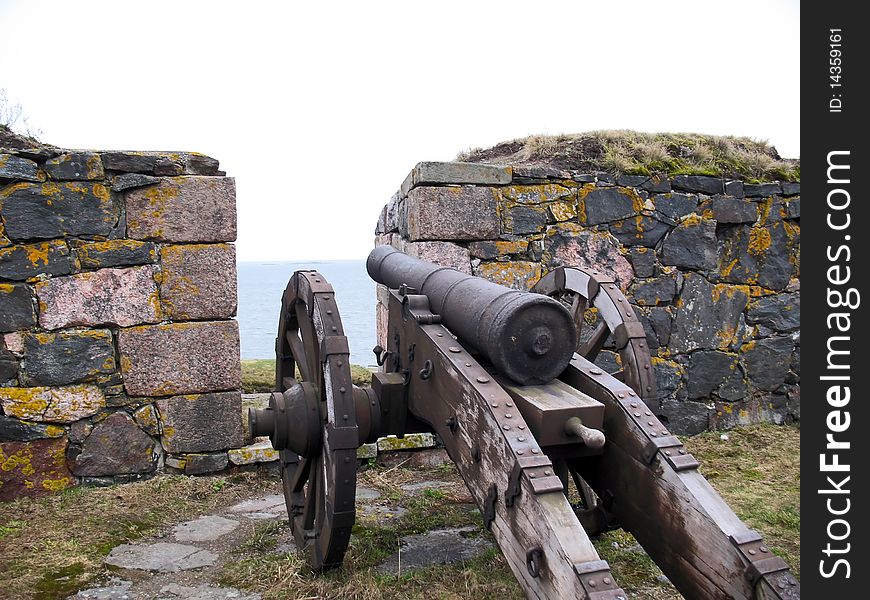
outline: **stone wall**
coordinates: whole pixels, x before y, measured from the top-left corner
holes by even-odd
[[[688,433],[762,421],[782,422],[800,418],[800,314],[799,251],[800,185],[792,182],[747,183],[706,176],[680,175],[670,178],[569,172],[545,167],[510,167],[464,163],[419,163],[383,209],[376,228],[376,244],[390,244],[410,254],[519,289],[528,289],[546,272],[562,264],[596,268],[613,274],[643,322],[657,375],[659,396],[650,403],[675,432]],[[379,286],[377,309],[378,341],[385,347],[386,290]],[[597,362],[612,373],[619,368],[617,353],[604,350]]]
[[[69,151],[39,147],[31,150],[0,150],[0,454],[0,499],[58,489],[80,482],[104,483],[134,479],[170,464],[192,474],[226,467],[227,449],[243,445],[239,353],[235,260],[236,216],[234,180],[218,169],[218,161],[196,153]]]

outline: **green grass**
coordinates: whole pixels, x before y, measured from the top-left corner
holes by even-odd
[[[561,169],[588,171],[600,170],[620,174],[673,176],[683,174],[689,174],[727,177],[752,182],[776,180],[800,181],[800,165],[798,160],[785,160],[779,157],[774,148],[765,142],[744,137],[720,136],[689,133],[648,133],[625,130],[604,130],[577,134],[566,134],[550,136],[536,135],[501,143],[489,149],[473,149],[459,154],[457,160],[486,163],[518,165],[551,165]]]
[[[241,361],[242,377],[242,388],[244,393],[272,392],[274,388],[275,378],[275,359],[250,359]],[[353,383],[359,386],[371,384],[371,371],[365,367],[351,364],[351,374]]]

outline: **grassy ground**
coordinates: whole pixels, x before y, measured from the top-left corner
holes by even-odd
[[[90,583],[104,580],[110,573],[101,561],[114,545],[156,534],[173,524],[237,502],[241,498],[278,490],[276,481],[249,472],[222,477],[162,476],[148,481],[109,488],[75,488],[50,497],[19,500],[0,506],[0,571],[5,575],[0,598],[62,598]],[[459,481],[454,467],[450,464],[426,471],[374,466],[359,472],[359,484],[380,490],[383,499],[408,511],[400,517],[381,524],[359,517],[344,567],[318,577],[310,573],[295,555],[274,553],[275,537],[286,530],[286,524],[266,523],[260,525],[221,574],[221,583],[258,591],[266,598],[312,599],[316,598],[373,599],[443,598],[520,599],[523,595],[500,554],[494,550],[466,564],[429,568],[397,576],[375,574],[373,568],[398,548],[400,537],[440,527],[472,526],[476,535],[487,535],[469,495],[460,487],[448,492],[433,488],[413,497],[403,493],[400,486],[410,481],[434,480]],[[728,440],[721,440],[719,432],[688,438],[687,447],[702,461],[702,471],[742,519],[761,532],[774,551],[783,556],[799,576],[799,429],[766,425],[730,431]],[[642,600],[668,600],[680,597],[627,532],[615,531],[594,540],[600,555],[611,564],[615,578],[632,597]]]
[[[275,381],[275,359],[251,359],[241,361],[242,373],[242,389],[246,393],[269,392],[273,390]],[[354,384],[359,385],[371,382],[371,373],[367,368],[356,365],[351,365],[351,373]]]
[[[501,143],[489,149],[472,149],[460,154],[458,160],[485,163],[540,166],[549,165],[562,169],[589,171],[601,170],[617,173],[648,175],[653,174],[669,175],[688,174],[733,177],[751,182],[777,180],[800,181],[800,161],[781,159],[776,150],[765,142],[742,137],[703,135],[690,133],[648,133],[623,130],[605,130],[578,134],[536,135]]]

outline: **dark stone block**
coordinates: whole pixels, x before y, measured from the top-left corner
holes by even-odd
[[[713,285],[700,275],[692,273],[686,273],[678,308],[675,316],[670,343],[671,349],[677,353],[700,349],[726,349],[732,342],[737,332],[739,320],[748,301],[746,294],[735,287],[722,284]]]
[[[656,350],[660,345],[657,336],[648,315],[643,312],[639,307],[634,306],[635,313],[643,326],[649,350]]]
[[[593,174],[576,173],[572,173],[570,178],[574,181],[581,183],[594,183],[596,180],[596,176]]]
[[[3,442],[2,453],[5,458],[0,473],[0,502],[17,499],[28,496],[42,496],[54,493],[69,486],[74,485],[75,481],[68,469],[65,458],[67,440],[63,438],[56,439],[41,439],[25,442]]]
[[[655,306],[671,303],[676,295],[676,277],[673,275],[664,275],[655,279],[644,281],[639,281],[635,283],[631,292],[631,297],[636,304],[644,306]]]
[[[218,452],[220,453],[190,454],[186,454],[184,457],[185,462],[184,473],[188,475],[198,475],[223,470],[228,466],[228,456],[226,452]]]
[[[609,231],[625,246],[644,246],[654,248],[671,228],[668,224],[649,216],[642,215],[637,217],[615,222],[609,227]]]
[[[158,454],[154,440],[143,432],[134,422],[130,416],[123,412],[116,412],[97,424],[83,443],[81,452],[73,461],[73,473],[78,476],[98,477],[112,475],[153,472],[157,466]]]
[[[709,398],[737,368],[737,356],[716,351],[692,352],[689,361],[687,391],[689,399]]]
[[[152,242],[145,242],[134,240],[121,239],[96,242],[83,243],[74,248],[81,267],[95,269],[120,266],[151,264],[157,262],[157,252],[156,245]]]
[[[641,189],[653,193],[666,193],[671,191],[671,185],[669,180],[665,177],[653,175],[645,182],[640,185]]]
[[[28,386],[59,386],[95,380],[99,375],[115,372],[116,366],[112,335],[108,330],[90,330],[85,332],[66,331],[55,333],[43,333],[29,334],[25,336],[25,360],[22,371],[22,382]]]
[[[667,346],[670,341],[673,319],[672,314],[669,308],[661,307],[648,308],[649,316],[648,314],[649,322],[658,340],[658,345],[663,346]]]
[[[642,202],[636,193],[622,188],[609,188],[598,188],[591,191],[581,200],[581,205],[585,205],[585,221],[581,220],[581,224],[592,225],[616,221],[637,214],[642,207]]]
[[[744,377],[742,369],[738,366],[726,378],[717,391],[717,395],[723,400],[728,401],[736,401],[745,398],[749,392]]]
[[[717,249],[716,226],[715,221],[693,217],[688,217],[669,233],[662,246],[661,255],[663,264],[685,268],[706,270],[713,269],[717,266]]]
[[[744,193],[746,197],[765,197],[782,194],[782,189],[779,183],[772,183],[752,184],[744,183]]]
[[[71,270],[68,247],[62,240],[54,240],[49,242],[11,246],[0,249],[0,278],[23,281],[45,273],[53,276],[69,274]]]
[[[725,190],[723,180],[717,177],[688,175],[676,175],[671,182],[674,189],[691,192],[702,193],[710,195],[723,194]]]
[[[621,365],[618,361],[618,357],[617,353],[609,350],[602,350],[593,362],[604,371],[611,374],[621,370]]]
[[[105,175],[102,163],[99,155],[91,152],[82,152],[65,154],[49,160],[44,163],[43,168],[51,179],[58,180],[96,180],[103,179]]]
[[[666,216],[673,219],[678,219],[691,213],[695,212],[698,206],[698,200],[697,196],[678,193],[669,193],[655,196],[654,201],[655,207],[657,211]]]
[[[491,260],[497,258],[499,254],[497,246],[494,241],[480,241],[476,242],[471,242],[468,246],[470,257],[486,260]]]
[[[636,277],[651,277],[655,276],[657,259],[655,252],[648,248],[641,246],[631,247],[627,257],[633,268]]]
[[[666,398],[673,395],[681,387],[683,372],[683,368],[680,364],[670,361],[655,359],[654,366],[658,395],[659,398]]]
[[[88,184],[75,182],[63,183],[52,183],[40,184],[20,184],[0,193],[0,204],[8,238],[18,241],[36,239],[48,239],[69,236],[109,236],[119,220],[119,209],[112,201],[109,189],[99,183]]]
[[[23,284],[0,284],[0,332],[8,332],[28,329],[36,324],[36,314],[34,308],[34,293],[30,286]]]
[[[800,197],[797,197],[788,201],[784,203],[785,213],[784,218],[789,219],[800,219]]]
[[[708,430],[710,418],[714,411],[702,403],[691,401],[663,400],[660,418],[664,420],[671,432],[681,435],[694,435]]]
[[[177,160],[173,160],[168,157],[158,157],[154,166],[154,174],[158,176],[178,176],[182,174],[184,170],[183,164]]]
[[[129,152],[106,152],[102,154],[103,165],[105,169],[119,171],[139,173],[152,173],[158,157],[155,155],[149,155],[141,153]]]
[[[599,171],[595,173],[596,182],[607,184],[614,184],[616,179],[614,175],[608,172],[603,171]]]
[[[39,423],[35,423],[24,421],[14,418],[0,415],[0,442],[4,442],[17,441],[21,442],[32,441],[38,439],[59,437],[56,435],[50,435],[50,428],[59,429],[55,426]]]
[[[617,176],[616,182],[618,186],[635,187],[639,187],[650,179],[650,176],[646,175],[627,175],[623,174]]]
[[[508,220],[506,229],[517,235],[521,235],[542,232],[547,223],[547,215],[546,211],[538,208],[523,206],[516,206],[509,211],[508,216]]]
[[[787,286],[794,272],[789,250],[797,241],[798,231],[792,226],[779,221],[767,227],[749,226],[737,226],[724,229],[720,231],[719,277],[728,282],[756,285],[775,290],[782,290]]]
[[[800,182],[781,182],[782,194],[785,196],[792,196],[800,194]]]
[[[6,382],[18,376],[19,365],[17,358],[0,344],[0,383]]]
[[[711,199],[711,209],[715,220],[720,223],[754,223],[758,217],[758,211],[755,203],[734,197],[724,196],[717,196]]]
[[[512,168],[513,183],[516,183],[518,178],[523,179],[545,180],[546,179],[567,179],[570,175],[562,169],[550,166],[537,166],[519,165]]]
[[[0,180],[23,181],[35,182],[39,180],[37,163],[29,159],[7,154],[0,154]]]
[[[741,349],[742,359],[746,373],[752,386],[757,389],[767,391],[773,391],[783,384],[789,369],[789,365],[794,347],[794,343],[790,336],[768,338],[745,344]]]
[[[245,441],[242,429],[241,396],[239,392],[221,392],[198,395],[178,396],[158,399],[157,404],[163,431],[162,443],[167,452],[206,452],[241,447]]]
[[[791,370],[799,377],[800,375],[800,345],[797,345],[792,355],[790,365]]]
[[[725,185],[725,192],[727,195],[739,198],[743,198],[745,196],[744,191],[744,185],[742,181],[728,181]]]
[[[189,175],[224,176],[226,173],[219,171],[219,161],[212,157],[196,153],[187,153],[184,155],[185,163],[185,170],[184,174]]]
[[[132,173],[125,173],[114,177],[112,181],[112,190],[118,192],[139,187],[156,184],[160,182],[160,178],[142,174]]]
[[[800,293],[779,294],[762,298],[749,304],[746,316],[749,323],[767,326],[778,332],[786,332],[797,331],[800,327]]]

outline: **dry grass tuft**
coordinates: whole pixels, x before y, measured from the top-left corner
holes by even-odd
[[[647,133],[624,130],[603,130],[579,134],[536,135],[501,143],[491,148],[466,150],[456,158],[461,161],[513,165],[553,166],[561,169],[584,171],[608,171],[619,174],[650,175],[654,174],[670,176],[684,174],[720,176],[754,182],[774,180],[800,181],[800,161],[782,159],[773,147],[766,142],[743,137],[721,136],[686,133]]]

